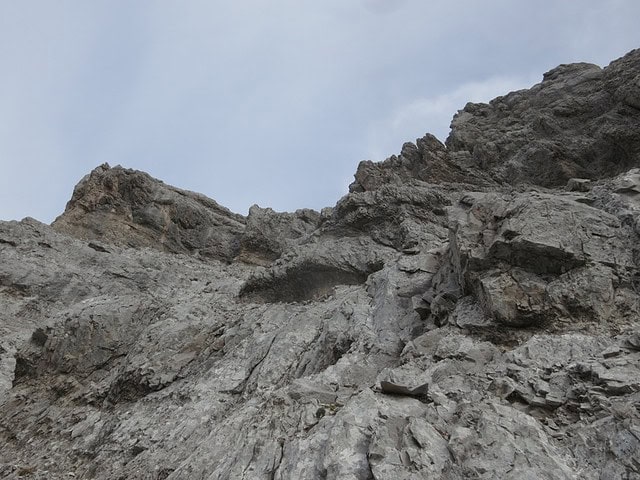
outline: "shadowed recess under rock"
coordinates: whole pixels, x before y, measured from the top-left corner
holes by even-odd
[[[249,279],[240,291],[240,297],[249,301],[269,303],[282,302],[294,302],[321,299],[331,294],[333,288],[339,285],[356,285],[365,283],[369,275],[383,268],[382,264],[372,264],[367,271],[349,270],[330,265],[316,264],[312,262],[305,262],[287,270],[283,276],[257,277]]]

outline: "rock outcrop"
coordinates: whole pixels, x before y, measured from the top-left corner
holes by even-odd
[[[640,133],[637,127],[640,120],[640,73],[638,69],[639,50],[635,50],[603,69],[595,65],[586,63],[562,65],[546,73],[541,83],[529,89],[510,93],[487,104],[469,104],[453,118],[451,133],[446,143],[452,159],[459,164],[479,167],[499,181],[510,183],[527,183],[556,187],[565,185],[570,178],[596,179],[619,174],[637,165],[640,157]]]
[[[634,51],[604,69],[586,64],[560,66],[545,75],[542,84],[498,98],[487,105],[469,104],[455,117],[446,147],[429,134],[382,163],[361,162],[349,192],[332,208],[281,213],[254,205],[246,218],[230,212],[206,197],[170,187],[140,172],[102,165],[81,181],[64,213],[50,227],[31,219],[0,224],[0,477],[11,479],[374,479],[467,478],[640,479],[640,108],[638,90],[640,51]]]
[[[205,196],[166,185],[145,173],[117,166],[113,168],[104,163],[82,179],[76,187],[64,213],[51,224],[55,230],[81,239],[101,241],[121,246],[136,248],[146,247],[168,252],[196,254],[203,257],[229,261],[236,256],[239,246],[239,235],[244,229],[245,220],[241,215],[235,214]]]

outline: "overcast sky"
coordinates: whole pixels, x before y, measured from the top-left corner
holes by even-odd
[[[539,82],[546,71],[561,63],[585,61],[604,66],[640,44],[640,1],[634,0],[280,0],[126,0],[0,0],[0,219],[20,219],[28,215],[48,223],[63,211],[77,181],[102,162],[143,170],[172,185],[204,194],[243,215],[253,203],[280,211],[331,206],[344,194],[360,159],[381,160],[399,151],[402,144],[430,132],[445,140],[452,115],[468,101],[483,101]]]

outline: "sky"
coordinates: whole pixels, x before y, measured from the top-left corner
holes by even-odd
[[[636,0],[444,0],[135,0],[0,0],[0,220],[17,220],[30,216],[48,224],[63,212],[77,182],[102,162],[142,170],[171,185],[205,194],[233,211],[245,214],[253,203],[280,211],[331,206],[346,193],[360,160],[380,161],[399,152],[403,143],[430,133],[445,141],[452,116],[469,101],[484,101],[540,82],[544,73],[559,64],[582,61],[605,65],[640,45],[640,3]]]

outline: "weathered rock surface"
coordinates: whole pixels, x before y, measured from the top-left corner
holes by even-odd
[[[276,212],[269,208],[260,208],[257,204],[250,208],[245,227],[240,240],[240,250],[238,254],[238,259],[244,262],[267,266],[299,241],[312,234],[318,227],[322,219],[320,213],[310,209],[302,209],[292,213]]]
[[[428,134],[383,163],[361,162],[350,192],[332,208],[281,213],[254,205],[246,218],[230,212],[205,197],[170,187],[140,172],[102,165],[80,182],[65,212],[51,227],[31,219],[0,223],[0,475],[9,479],[350,479],[640,479],[640,187],[637,89],[640,55],[635,51],[604,69],[583,64],[557,67],[531,90],[512,93],[485,105],[468,105],[454,120],[447,148]],[[557,157],[538,154],[546,144]]]
[[[604,323],[612,316],[622,319],[622,313],[616,313],[616,289],[628,289],[636,268],[633,256],[636,238],[635,232],[612,215],[579,202],[568,195],[530,192],[516,195],[468,194],[450,211],[451,227],[451,259],[462,291],[475,294],[487,314],[502,323],[514,326],[523,326],[581,319]]]
[[[244,229],[245,219],[241,215],[235,214],[203,195],[168,186],[145,173],[117,166],[113,168],[104,163],[82,179],[76,187],[64,213],[53,222],[52,226],[57,231],[88,240],[98,240],[121,246],[138,248],[146,247],[174,253],[188,253],[221,260],[231,260],[238,253],[239,235]]]
[[[495,99],[488,104],[469,103],[453,118],[451,133],[446,143],[452,159],[458,164],[479,167],[497,180],[514,184],[523,182],[546,186],[562,186],[571,178],[595,179],[613,176],[640,164],[640,50],[635,50],[603,69],[595,65],[586,63],[562,65],[546,73],[541,83],[528,90],[517,91]]]
[[[389,184],[405,185],[408,179],[416,179],[424,182],[441,184],[448,183],[495,186],[496,182],[483,171],[466,169],[453,162],[445,146],[433,135],[427,134],[423,138],[417,139],[416,143],[407,142],[403,145],[400,155],[394,155],[382,162],[378,163],[366,161],[360,163],[354,176],[355,180],[349,187],[350,192],[359,192],[373,190]]]

